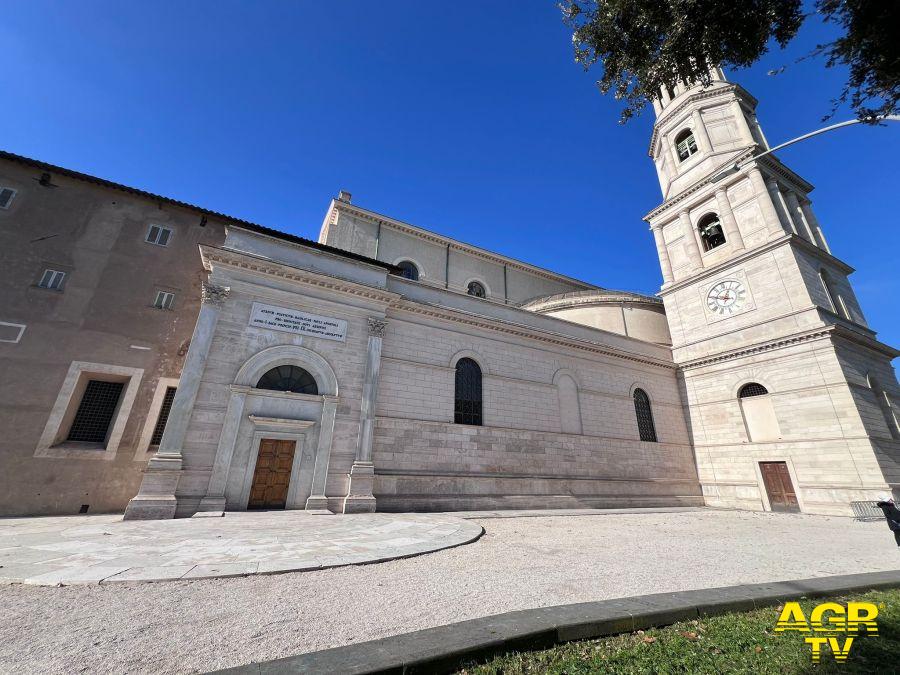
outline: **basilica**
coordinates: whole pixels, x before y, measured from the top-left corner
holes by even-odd
[[[317,242],[36,160],[0,152],[0,230],[11,259],[1,272],[0,360],[7,375],[0,395],[2,515],[123,511],[127,519],[173,518],[249,509],[304,509],[325,513],[543,508],[607,508],[681,505],[851,515],[851,504],[900,490],[900,393],[891,362],[900,352],[878,341],[863,315],[848,278],[853,270],[830,250],[808,196],[813,186],[769,153],[752,95],[717,70],[709,87],[682,85],[660,92],[649,152],[659,177],[663,201],[646,216],[663,277],[658,297],[603,288],[365,209],[344,190],[329,203]]]

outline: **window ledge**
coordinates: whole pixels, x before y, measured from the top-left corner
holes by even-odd
[[[105,444],[65,441],[64,442],[53,445],[37,453],[36,456],[48,458],[77,459],[112,460],[116,454],[109,452]]]

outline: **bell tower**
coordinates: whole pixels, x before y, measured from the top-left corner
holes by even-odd
[[[865,319],[848,278],[854,269],[832,254],[808,196],[814,187],[770,154],[756,157],[769,148],[756,115],[757,100],[739,85],[727,81],[720,69],[714,69],[709,87],[681,83],[652,102],[656,115],[649,151],[659,178],[664,201],[645,217],[653,234],[663,276],[661,291],[673,341],[673,356],[680,369],[701,482],[708,505],[849,515],[852,501],[871,501],[891,491],[900,500],[900,392],[891,362],[900,352],[878,341]]]

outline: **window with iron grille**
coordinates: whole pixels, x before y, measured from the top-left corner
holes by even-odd
[[[486,298],[486,290],[483,284],[476,281],[473,281],[468,284],[467,293],[472,296],[480,298]]]
[[[172,293],[162,291],[158,291],[153,306],[158,309],[172,310],[175,295]]]
[[[46,269],[43,273],[38,283],[38,287],[53,290],[62,290],[62,286],[66,275],[64,272],[50,269]]]
[[[158,419],[151,437],[150,445],[154,446],[158,446],[161,442],[171,408],[177,389],[174,387],[168,387],[164,395],[159,414]]]
[[[644,390],[639,388],[634,391],[633,395],[636,417],[641,441],[657,442],[657,437],[655,429],[649,397]]]
[[[318,387],[315,379],[309,372],[297,366],[291,365],[280,365],[266,372],[258,381],[256,388],[261,389],[316,395],[318,394]]]
[[[741,387],[738,394],[739,398],[743,398],[766,395],[770,392],[762,385],[757,383],[748,383]]]
[[[680,161],[684,161],[692,155],[698,152],[698,150],[695,138],[693,134],[690,130],[685,130],[676,137],[676,150]]]
[[[167,246],[171,237],[172,230],[168,228],[156,225],[150,225],[146,237],[146,242],[160,246]]]
[[[419,271],[416,265],[410,261],[401,261],[396,265],[400,269],[404,278],[412,280],[419,280]]]
[[[9,188],[4,188],[0,187],[0,209],[8,209],[11,205],[14,198],[16,194],[16,190]]]
[[[120,399],[124,383],[90,380],[86,386],[67,437],[67,441],[72,441],[96,443],[105,443],[109,429]]]
[[[470,358],[462,358],[456,363],[455,386],[455,409],[454,420],[456,424],[482,425],[482,372],[478,364]]]

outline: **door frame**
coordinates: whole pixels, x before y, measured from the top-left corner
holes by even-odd
[[[800,512],[805,513],[806,509],[795,469],[791,459],[784,456],[763,456],[753,458],[753,466],[757,478],[757,482],[761,503],[764,511],[772,512],[772,509],[760,464],[767,462],[782,462],[786,464],[797,501]]]
[[[244,477],[240,501],[241,509],[247,511],[256,466],[259,455],[260,444],[263,439],[284,440],[291,440],[295,442],[294,454],[285,506],[285,510],[305,508],[305,498],[299,494],[301,488],[301,472],[303,455],[308,451],[307,445],[311,436],[308,432],[317,423],[310,420],[290,420],[294,429],[288,430],[283,429],[277,430],[257,427],[252,436],[251,450]],[[309,467],[309,474],[311,480],[313,467]]]

